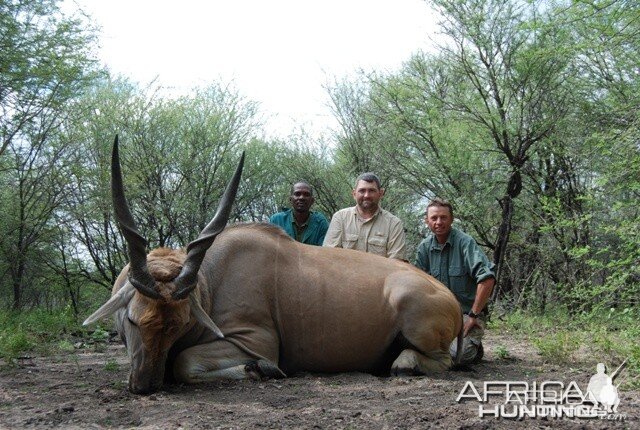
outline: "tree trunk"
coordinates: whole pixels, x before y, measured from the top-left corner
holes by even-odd
[[[22,305],[22,283],[24,271],[24,263],[19,256],[20,260],[16,266],[15,270],[12,271],[13,293],[13,303],[12,308],[15,310],[20,310]]]
[[[507,292],[502,289],[503,285],[500,281],[503,263],[505,257],[510,235],[512,221],[514,213],[514,200],[520,193],[522,189],[522,179],[519,170],[515,170],[510,176],[506,192],[502,199],[499,200],[502,210],[502,218],[496,242],[493,261],[496,266],[495,270],[496,276],[496,285],[492,294],[492,301],[496,300],[499,296]]]

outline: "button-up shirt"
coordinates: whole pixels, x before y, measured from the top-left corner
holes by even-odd
[[[489,260],[473,238],[459,230],[452,228],[446,242],[440,246],[435,235],[431,233],[419,244],[414,265],[435,277],[452,291],[460,303],[465,313],[469,312],[474,302],[478,283],[488,278],[495,277],[494,269],[495,265]]]
[[[293,215],[292,208],[286,211],[277,213],[270,217],[269,222],[278,226],[285,230],[289,236],[298,241],[307,244],[321,246],[322,244],[329,224],[324,215],[318,212],[310,211],[310,215],[306,223],[302,226],[298,226]]]
[[[372,218],[367,220],[362,219],[355,206],[340,210],[333,215],[322,246],[354,249],[401,260],[405,259],[405,234],[401,220],[381,207]]]

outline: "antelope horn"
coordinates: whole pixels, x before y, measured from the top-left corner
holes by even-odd
[[[173,300],[181,300],[187,297],[189,293],[194,290],[197,282],[197,274],[206,252],[213,242],[216,237],[224,228],[228,220],[233,202],[237,192],[243,167],[245,154],[243,152],[240,160],[233,177],[229,183],[218,206],[217,212],[212,220],[202,231],[197,239],[188,244],[187,249],[187,256],[180,274],[175,280],[176,289],[172,294]]]
[[[122,233],[127,243],[130,262],[129,273],[129,280],[134,287],[142,294],[153,299],[157,299],[161,297],[159,293],[155,290],[155,281],[148,271],[146,256],[146,248],[147,242],[140,234],[137,229],[124,194],[124,190],[119,157],[118,142],[118,136],[116,135],[113,147],[111,166],[112,173],[111,180],[112,197],[115,210],[116,219],[120,227]]]

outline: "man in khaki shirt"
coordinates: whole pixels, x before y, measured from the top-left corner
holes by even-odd
[[[364,173],[357,178],[355,187],[352,193],[357,206],[342,209],[334,214],[322,246],[354,249],[401,260],[405,260],[405,234],[401,220],[389,212],[381,208],[379,204],[385,190],[381,186],[379,178],[374,173]]]

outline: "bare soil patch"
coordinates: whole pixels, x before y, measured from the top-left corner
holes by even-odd
[[[20,360],[19,365],[0,369],[0,428],[18,429],[27,428],[111,428],[172,429],[316,428],[411,429],[436,428],[467,429],[558,428],[581,429],[640,428],[640,391],[619,390],[620,404],[618,412],[624,416],[624,421],[565,418],[558,419],[528,418],[519,421],[478,416],[478,403],[474,401],[457,403],[456,398],[468,380],[480,388],[484,381],[575,381],[584,390],[599,358],[583,356],[569,366],[545,365],[529,342],[490,332],[486,339],[484,360],[469,371],[451,371],[436,377],[380,377],[359,373],[327,375],[301,374],[281,380],[224,382],[195,385],[171,385],[150,396],[135,396],[126,390],[129,365],[124,348],[114,341],[102,352],[87,346],[69,354],[50,357],[29,357]],[[498,356],[498,345],[505,346],[510,355],[506,360]]]

